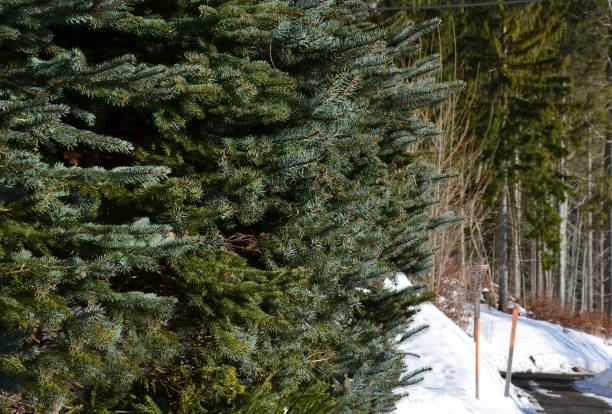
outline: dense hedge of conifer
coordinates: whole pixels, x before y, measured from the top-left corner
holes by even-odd
[[[436,82],[437,56],[418,58],[418,37],[436,27],[437,20],[418,24],[402,21],[372,24],[360,10],[364,2],[339,0],[237,1],[12,0],[0,5],[0,186],[0,255],[0,407],[23,412],[109,412],[126,409],[147,412],[313,412],[387,412],[400,395],[392,391],[417,380],[424,369],[407,365],[397,345],[419,330],[409,326],[417,305],[430,297],[417,287],[394,292],[380,283],[398,270],[413,274],[427,271],[433,251],[426,248],[427,232],[453,220],[452,216],[430,217],[431,187],[444,178],[425,163],[412,144],[435,137],[437,131],[418,109],[438,103],[453,85]],[[411,63],[401,68],[393,63],[399,57]]]

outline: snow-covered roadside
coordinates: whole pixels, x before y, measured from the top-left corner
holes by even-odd
[[[481,305],[480,368],[480,400],[474,398],[475,383],[474,342],[471,336],[472,326],[468,326],[465,331],[458,327],[432,304],[424,304],[415,318],[415,326],[428,324],[431,328],[415,338],[410,339],[403,345],[404,351],[419,354],[420,359],[410,358],[406,361],[409,368],[431,367],[432,371],[426,374],[422,382],[404,390],[410,394],[401,399],[396,406],[396,414],[417,413],[497,413],[504,414],[533,413],[540,407],[521,390],[512,385],[510,399],[503,396],[504,382],[498,371],[506,371],[507,358],[512,316],[492,309],[485,305]],[[611,383],[612,379],[612,343],[601,338],[547,322],[519,317],[514,354],[513,372],[580,373],[600,374],[591,379],[575,384],[588,395],[596,396],[612,405]],[[411,284],[402,273],[396,276],[396,283],[386,282],[387,286],[400,289]]]
[[[520,397],[513,386],[510,398],[504,397],[504,383],[493,364],[485,357],[480,357],[480,400],[475,400],[475,376],[474,343],[472,339],[432,304],[424,304],[415,318],[414,326],[429,325],[429,329],[417,337],[409,339],[403,346],[406,352],[411,352],[420,355],[420,359],[410,358],[406,361],[410,370],[422,367],[431,367],[432,371],[426,374],[422,382],[404,390],[410,394],[400,400],[396,406],[396,414],[419,413],[435,414],[440,413],[483,413],[516,414],[533,412],[526,408],[529,403],[525,397]],[[396,288],[402,288],[408,284],[404,275],[398,275]]]
[[[571,374],[582,373],[597,373],[612,367],[612,343],[601,338],[544,321],[530,319],[519,316],[516,335],[516,341],[513,360],[513,372],[534,372]],[[483,303],[481,307],[480,335],[482,352],[498,371],[506,371],[507,359],[512,315],[500,312]],[[471,324],[465,329],[471,333],[473,328]]]
[[[475,374],[474,341],[432,304],[424,304],[417,315],[415,325],[428,324],[431,328],[416,338],[408,340],[404,346],[407,352],[413,352],[420,355],[420,359],[411,359],[407,361],[410,369],[424,366],[433,368],[421,383],[407,389],[409,396],[402,399],[396,406],[396,414],[419,413],[483,413],[518,414],[522,412],[515,391],[509,399],[504,397],[504,382],[491,362],[485,358],[480,357],[480,400],[475,400]]]

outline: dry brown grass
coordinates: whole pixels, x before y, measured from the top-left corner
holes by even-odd
[[[612,338],[612,316],[593,312],[573,312],[569,307],[561,305],[556,298],[536,298],[532,298],[520,303],[526,310],[530,311],[533,319],[549,321],[573,329],[606,338]],[[465,328],[472,316],[472,309],[473,295],[470,282],[463,277],[455,261],[451,259],[445,263],[444,270],[439,280],[437,293],[438,297],[434,305],[459,326]],[[497,294],[497,286],[484,279],[482,288],[487,288]]]
[[[527,300],[524,305],[525,308],[533,313],[535,319],[544,320],[560,324],[565,327],[608,338],[612,338],[612,317],[608,315],[592,312],[574,312],[569,308],[560,304],[559,301],[553,298],[533,298]]]
[[[466,287],[468,282],[461,276],[460,268],[454,260],[449,260],[444,268],[444,272],[439,280],[437,292],[437,299],[435,303],[436,307],[440,310],[456,324],[464,328],[466,327],[472,314],[468,304],[471,303],[470,294]]]

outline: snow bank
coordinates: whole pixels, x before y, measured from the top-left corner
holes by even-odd
[[[410,394],[398,402],[395,414],[420,413],[436,414],[491,413],[502,414],[535,413],[538,407],[522,390],[512,386],[510,399],[503,396],[504,382],[498,371],[506,371],[512,315],[499,312],[485,304],[481,305],[480,340],[480,401],[474,398],[475,385],[474,376],[475,370],[473,332],[471,322],[464,332],[433,305],[425,303],[415,318],[415,325],[429,325],[430,329],[402,345],[403,350],[420,355],[419,359],[411,358],[406,361],[409,369],[431,367],[433,371],[426,373],[422,382],[401,391]],[[576,382],[576,386],[588,395],[593,395],[612,404],[612,344],[601,338],[544,321],[534,320],[519,316],[513,362],[513,372],[576,373],[576,372],[597,374],[593,378]],[[411,285],[401,272],[391,281],[385,281],[385,287],[400,289]]]
[[[519,316],[513,362],[513,372],[533,372],[556,373],[597,373],[612,367],[612,345],[602,338],[566,328],[544,321],[529,319]],[[500,371],[506,371],[508,350],[512,315],[500,312],[483,303],[481,307],[480,337],[482,353],[491,361],[496,369]],[[466,329],[470,334],[473,330],[472,323]]]
[[[480,361],[480,400],[475,400],[475,374],[474,343],[472,339],[433,305],[425,304],[417,315],[415,325],[428,324],[431,328],[417,338],[409,339],[404,345],[406,352],[413,352],[420,355],[420,359],[411,359],[406,362],[410,368],[431,367],[432,371],[426,374],[422,382],[405,390],[410,394],[396,405],[396,414],[419,413],[479,413],[516,414],[521,413],[517,403],[517,397],[515,393],[509,398],[504,398],[504,382],[491,362],[481,356]]]
[[[400,391],[410,393],[397,403],[396,414],[419,413],[437,414],[436,413],[452,414],[475,413],[518,414],[522,412],[519,407],[518,397],[514,389],[510,398],[503,397],[504,383],[493,364],[484,357],[480,357],[480,400],[475,400],[475,376],[474,343],[472,339],[432,304],[425,304],[416,316],[414,326],[429,325],[429,329],[415,338],[411,338],[402,345],[405,351],[420,354],[420,359],[410,358],[406,361],[410,370],[422,367],[431,367],[432,371],[425,374],[425,379],[420,383]],[[409,286],[409,283],[402,274],[396,276],[395,287],[390,281],[386,286],[398,288]]]

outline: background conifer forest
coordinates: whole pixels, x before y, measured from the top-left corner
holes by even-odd
[[[437,139],[432,160],[439,170],[456,171],[457,178],[434,191],[439,201],[433,212],[452,210],[464,218],[461,224],[432,235],[431,245],[440,247],[433,270],[428,276],[428,285],[446,297],[460,303],[465,265],[489,262],[491,269],[484,282],[495,294],[489,301],[505,311],[512,302],[518,302],[549,318],[554,313],[599,318],[609,329],[612,315],[612,108],[612,4],[609,0],[551,1],[488,7],[412,10],[400,12],[417,22],[434,17],[443,21],[438,31],[422,38],[423,49],[440,53],[441,70],[439,79],[465,81],[465,86],[459,93],[450,95],[432,114],[435,123],[443,132]],[[402,1],[379,1],[376,7],[432,6],[440,3],[428,0]],[[450,300],[440,305],[452,314],[462,307]],[[379,11],[372,14],[381,21],[397,11]],[[600,324],[591,328],[597,334]]]

